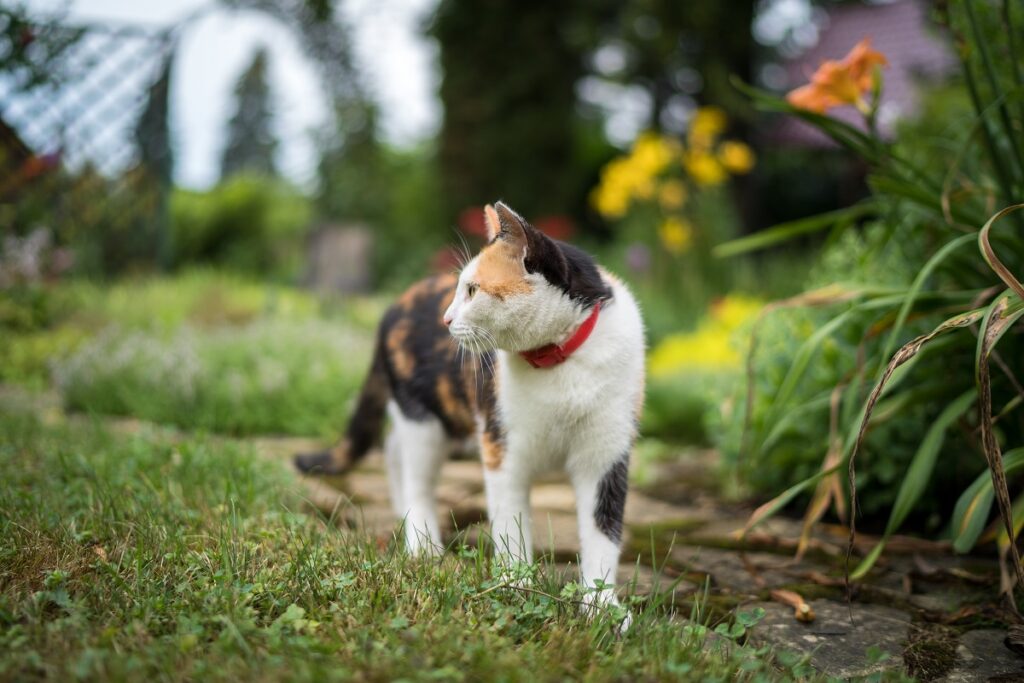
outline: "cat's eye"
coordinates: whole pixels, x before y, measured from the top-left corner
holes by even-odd
[[[475,283],[467,283],[466,288],[466,292],[467,300],[471,300],[474,296],[478,289],[478,285]]]

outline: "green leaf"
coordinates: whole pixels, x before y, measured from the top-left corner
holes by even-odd
[[[946,430],[973,405],[977,397],[977,390],[972,388],[950,403],[938,417],[928,430],[909,466],[892,509],[883,537],[875,547],[850,576],[854,579],[859,579],[867,573],[878,558],[888,539],[900,526],[919,500],[932,476],[937,458],[945,439]]]
[[[774,422],[771,430],[758,447],[759,452],[769,451],[788,431],[801,422],[807,415],[826,408],[829,406],[832,390],[829,389],[806,402],[795,407],[786,413],[778,420]]]
[[[877,297],[856,305],[841,313],[817,329],[799,348],[785,377],[780,385],[773,402],[766,415],[765,424],[774,424],[780,417],[780,412],[794,393],[821,344],[852,317],[863,311],[894,306],[903,301],[903,294]]]
[[[867,159],[875,158],[875,143],[868,135],[854,126],[829,116],[794,107],[785,100],[772,93],[750,86],[738,78],[732,78],[731,82],[739,91],[749,96],[758,108],[764,111],[780,112],[798,117],[818,128],[831,137],[838,143]]]
[[[737,613],[736,618],[737,622],[748,628],[754,626],[765,618],[766,612],[764,608],[760,607],[756,607],[751,611],[741,611]]]
[[[765,419],[765,424],[774,424],[780,415],[781,409],[788,401],[797,387],[812,359],[825,339],[832,334],[844,324],[857,312],[858,308],[853,307],[836,316],[820,327],[800,346],[794,357],[791,365],[778,390]]]
[[[752,513],[743,530],[743,535],[773,516],[787,505],[797,496],[812,486],[816,485],[823,478],[832,474],[838,470],[842,463],[838,463],[834,466],[820,471],[787,489],[782,493],[766,503],[760,506]]]
[[[767,248],[802,235],[813,233],[827,228],[843,221],[852,221],[877,212],[876,203],[865,201],[845,208],[775,225],[751,235],[724,243],[715,247],[712,253],[717,258],[726,258]]]
[[[966,234],[953,239],[936,252],[925,264],[918,273],[908,291],[880,356],[883,360],[889,358],[902,332],[908,316],[926,282],[933,272],[947,257],[958,249],[974,241],[974,234]]]
[[[984,529],[994,501],[994,495],[990,472],[986,470],[980,474],[970,486],[962,493],[955,506],[951,524],[953,536],[953,549],[959,553],[967,553],[973,548]],[[1006,452],[1003,456],[1004,469],[1007,474],[1024,468],[1024,448],[1019,448]]]

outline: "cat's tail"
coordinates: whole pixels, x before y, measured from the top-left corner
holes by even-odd
[[[379,332],[369,373],[362,387],[354,413],[348,425],[344,436],[337,445],[325,451],[295,455],[295,466],[303,473],[327,475],[342,474],[356,465],[378,442],[383,426],[387,402],[390,395],[385,343],[383,333]]]

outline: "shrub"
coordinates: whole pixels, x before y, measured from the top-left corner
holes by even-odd
[[[846,501],[836,494],[841,472],[869,461],[890,472],[893,498],[883,539],[852,575],[857,579],[869,570],[890,536],[911,516],[934,502],[951,521],[951,535],[958,550],[969,550],[981,535],[996,499],[1007,529],[1024,508],[1018,503],[1014,516],[1003,478],[1001,448],[1024,444],[1024,420],[1019,410],[1020,335],[1008,333],[1024,312],[1024,290],[1017,277],[1024,269],[1024,243],[1019,232],[1009,234],[998,221],[1022,206],[1015,204],[992,216],[992,206],[1006,206],[1024,194],[1024,152],[1009,109],[1019,107],[1019,76],[1011,66],[1020,62],[1011,36],[1022,17],[1012,16],[1006,2],[1001,15],[993,2],[946,7],[945,20],[958,37],[964,82],[973,107],[972,120],[949,120],[937,140],[926,133],[937,130],[934,118],[917,134],[904,132],[892,144],[874,131],[881,79],[868,45],[860,44],[841,62],[827,64],[857,86],[839,92],[828,89],[835,80],[816,76],[809,85],[791,94],[790,104],[755,91],[753,95],[763,108],[797,114],[870,163],[872,195],[867,202],[845,211],[781,227],[727,246],[733,254],[823,227],[847,229],[860,217],[872,213],[884,238],[873,240],[867,251],[833,259],[855,273],[859,264],[883,264],[895,253],[911,268],[912,277],[886,284],[841,283],[790,302],[820,306],[811,332],[782,343],[784,368],[772,359],[772,348],[754,356],[755,392],[766,398],[759,423],[757,399],[748,419],[752,429],[737,439],[735,428],[723,444],[737,458],[764,459],[785,443],[771,438],[783,427],[813,425],[808,458],[819,458],[819,471],[798,481],[807,471],[790,467],[790,488],[756,513],[750,525],[760,522],[802,493],[815,495],[806,520],[812,524],[831,502],[841,509]],[[935,483],[963,466],[968,448],[984,453],[991,472],[963,491],[954,510]],[[826,109],[850,103],[864,113],[867,132],[826,116]],[[858,514],[854,483],[867,488],[861,472],[851,484],[851,534]],[[831,403],[830,420],[807,418],[824,401]],[[821,366],[829,343],[839,348],[838,364]],[[907,421],[886,434],[885,427],[898,416]],[[880,475],[868,491],[887,491]],[[1019,574],[1021,566],[1014,547],[1007,543]],[[1007,454],[1007,467],[1019,457],[1016,449]],[[998,342],[1004,354],[992,354]]]
[[[57,367],[57,378],[67,404],[72,409],[119,415],[129,415],[153,421],[234,434],[272,433],[332,435],[342,427],[349,411],[348,403],[360,386],[368,364],[371,338],[336,322],[311,320],[297,321],[262,320],[240,327],[203,330],[185,325],[171,334],[110,328],[82,345]]]
[[[259,176],[236,175],[208,192],[195,192],[178,189],[171,196],[172,245],[175,265],[179,267],[190,264],[213,264],[244,272],[263,275],[270,273],[279,275],[292,273],[300,263],[303,240],[312,218],[310,201],[295,189],[282,181]]]

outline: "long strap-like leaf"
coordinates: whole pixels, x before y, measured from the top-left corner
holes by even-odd
[[[979,413],[982,441],[992,480],[994,493],[1010,542],[1010,551],[1019,585],[1024,587],[1024,570],[1015,540],[1012,510],[999,443],[994,433],[992,422],[991,387],[991,375],[989,369],[989,356],[995,345],[1008,328],[1024,315],[1024,307],[1012,311],[1010,306],[1021,301],[1013,294],[1007,294],[994,301],[986,312],[985,324],[980,333],[976,367],[976,377],[979,390]]]

